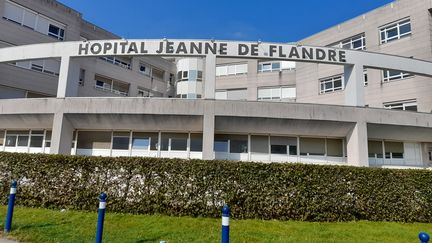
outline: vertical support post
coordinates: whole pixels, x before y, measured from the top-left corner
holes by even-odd
[[[251,134],[248,134],[248,142],[247,147],[248,151],[247,149],[248,153],[248,161],[250,162],[252,158],[250,157],[252,157],[251,154]]]
[[[364,76],[364,69],[363,65],[359,64],[353,65],[344,65],[344,71],[345,101],[345,105],[350,106],[365,106],[365,99]]]
[[[420,240],[420,243],[428,243],[430,239],[430,237],[427,233],[423,232],[420,232],[418,236]]]
[[[17,183],[14,179],[11,184],[10,193],[8,203],[8,208],[5,226],[4,231],[5,233],[9,233],[11,230],[13,216],[16,193]]]
[[[157,157],[160,158],[161,156],[161,144],[162,140],[161,142],[162,138],[161,131],[158,131],[158,136],[157,151]]]
[[[213,110],[206,110],[203,119],[203,151],[202,155],[204,160],[213,160],[215,156],[214,155],[214,143],[215,123],[215,116]]]
[[[349,165],[356,166],[362,166],[366,167],[369,165],[368,156],[368,148],[367,127],[367,123],[364,121],[358,121],[347,136],[347,161]]]
[[[74,129],[72,125],[62,112],[54,114],[53,125],[50,153],[53,154],[59,154],[70,155],[71,151],[71,147],[73,139],[73,133]]]
[[[215,99],[215,91],[216,71],[216,55],[212,54],[210,54],[206,56],[205,61],[205,71],[204,90],[204,94],[203,98],[208,99]]]
[[[187,158],[190,159],[191,151],[191,133],[192,132],[188,131],[187,146]]]
[[[79,64],[68,56],[61,57],[61,62],[58,82],[57,97],[58,98],[73,97],[77,96],[78,92],[78,85],[80,68]]]
[[[105,214],[106,202],[107,194],[103,192],[102,192],[99,197],[99,201],[98,215],[98,219],[96,233],[96,238],[95,243],[101,243],[102,241],[103,232],[104,218]]]
[[[222,243],[229,243],[229,225],[230,209],[228,205],[224,205],[223,209],[222,210]]]

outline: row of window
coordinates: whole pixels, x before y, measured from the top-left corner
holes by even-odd
[[[113,56],[108,56],[104,57],[99,57],[100,59],[113,64],[121,67],[127,69],[131,69],[131,65],[130,62],[127,62],[117,57]]]
[[[286,61],[269,61],[265,62],[259,62],[257,71],[261,73],[266,72],[272,72],[284,70],[295,70],[296,66],[296,62]],[[245,62],[241,64],[226,64],[218,65],[216,68],[216,76],[219,77],[221,76],[236,75],[246,74],[248,71],[248,66]]]
[[[380,44],[384,44],[411,35],[411,22],[409,18],[407,18],[385,25],[379,28]],[[364,33],[348,38],[338,42],[331,45],[330,46],[347,49],[360,50],[366,50],[366,38]]]
[[[4,147],[30,147],[35,148],[50,147],[51,143],[51,131],[36,130],[36,131],[32,130],[30,131],[7,131],[5,137],[5,132],[0,131],[0,135],[2,135],[0,139],[0,146],[3,145],[4,140]]]
[[[128,96],[129,90],[129,84],[109,78],[98,75],[95,75],[95,88],[123,96]]]
[[[33,30],[52,37],[59,40],[64,40],[65,36],[65,25],[51,19],[43,15],[10,1],[6,1],[3,16],[3,18],[10,21]]]
[[[323,79],[319,79],[320,89],[319,93],[322,94],[329,93],[341,90],[345,89],[344,88],[344,79],[343,75],[335,75],[337,76],[328,77]],[[382,73],[382,79],[384,83],[397,80],[405,79],[413,76],[412,74],[395,70],[383,70]],[[367,71],[365,68],[364,73],[364,85],[367,86],[368,84],[368,78]]]
[[[190,70],[186,71],[178,71],[177,74],[177,80],[178,82],[185,81],[202,81],[203,79],[203,72],[199,70]]]
[[[277,87],[258,87],[257,92],[257,100],[262,101],[277,101],[289,99],[296,99],[296,87],[275,86]],[[216,90],[215,99],[220,100],[247,100],[248,96],[247,89],[227,89],[225,90]]]
[[[46,59],[44,60],[37,60],[27,61],[12,63],[14,65],[21,68],[30,69],[34,71],[41,72],[52,75],[57,76],[59,76],[60,65],[60,61],[55,59]]]

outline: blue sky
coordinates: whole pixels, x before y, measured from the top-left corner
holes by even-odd
[[[287,42],[296,41],[393,1],[390,0],[264,0],[133,0],[58,0],[61,2],[81,12],[85,19],[124,38],[179,38],[208,39],[212,38],[224,40],[257,40],[277,42]]]

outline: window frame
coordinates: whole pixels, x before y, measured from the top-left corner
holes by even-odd
[[[410,16],[405,18],[401,19],[385,25],[380,27],[379,28],[379,35],[380,45],[384,44],[397,40],[401,39],[405,37],[413,35],[412,34],[412,28]],[[401,27],[406,26],[404,25],[408,25],[410,26],[410,30],[408,32],[401,34]],[[395,29],[397,33],[395,36],[389,37],[388,35],[390,31]]]
[[[334,75],[336,76],[326,77],[328,78],[319,79],[319,93],[320,95],[323,94],[333,93],[339,91],[343,91],[345,88],[344,79],[344,75]],[[333,84],[337,81],[340,81],[341,83],[340,89],[339,87],[335,88],[335,84]],[[332,86],[331,88],[326,88],[326,84],[331,82]],[[324,83],[324,89],[322,89],[323,85]]]

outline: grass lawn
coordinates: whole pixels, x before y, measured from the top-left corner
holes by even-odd
[[[420,231],[432,232],[432,224],[407,224],[388,222],[369,222],[365,221],[340,223],[319,223],[287,221],[231,220],[231,242],[364,242],[419,242],[417,236]],[[219,219],[180,217],[172,217],[156,215],[133,215],[108,213],[105,219],[104,242],[158,242],[163,239],[169,242],[220,242],[220,233],[221,223]],[[11,238],[26,242],[93,242],[94,238],[97,218],[97,213],[70,211],[63,212],[52,210],[16,207],[13,222]],[[6,211],[6,207],[0,206],[0,227],[3,232]]]

